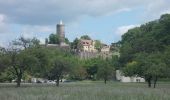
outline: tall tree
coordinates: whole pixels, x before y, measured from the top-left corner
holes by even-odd
[[[58,58],[54,59],[54,61],[52,63],[52,68],[50,72],[50,77],[53,77],[51,78],[56,79],[56,85],[59,86],[59,81],[63,75],[67,72],[69,67],[70,67],[70,65],[68,61],[63,59],[64,58]]]
[[[17,87],[20,87],[21,79],[22,79],[24,74],[26,70],[37,64],[37,60],[34,56],[30,54],[30,48],[34,47],[39,44],[39,41],[35,38],[31,39],[27,39],[23,37],[20,37],[20,38],[12,42],[12,44],[11,48],[6,49],[5,56],[4,55],[5,60],[6,61],[2,63],[7,67],[9,67],[10,71],[12,72],[15,77],[16,75],[17,83]]]

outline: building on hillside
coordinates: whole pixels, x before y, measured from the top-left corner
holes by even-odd
[[[134,76],[132,77],[124,76],[122,72],[123,71],[117,70],[116,71],[116,79],[121,82],[145,82],[145,79],[141,77]]]
[[[78,52],[78,57],[79,55],[80,59],[85,59],[94,58],[98,56],[99,55],[98,52],[88,52],[84,51],[82,52]]]
[[[110,52],[110,46],[109,45],[105,45],[101,48],[101,52]]]
[[[114,53],[110,52],[110,45],[102,44],[102,45],[99,55],[101,57],[104,59],[109,58],[111,58],[113,54]]]
[[[112,52],[110,52],[110,45],[103,44],[101,45],[101,49],[98,51],[95,47],[95,40],[90,40],[80,39],[78,56],[79,55],[81,59],[87,59],[96,57],[100,57],[104,59],[109,58],[110,58],[114,55],[116,55]]]
[[[97,50],[95,48],[95,41],[91,40],[80,39],[79,48],[80,51],[87,52],[97,52]]]

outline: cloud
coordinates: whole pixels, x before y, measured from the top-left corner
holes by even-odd
[[[170,5],[169,7],[170,0],[155,0],[153,3],[153,0],[101,0],[42,0],[25,0],[27,1],[19,0],[0,0],[0,33],[5,32],[3,31],[8,29],[6,27],[12,25],[10,24],[15,24],[24,25],[27,29],[28,25],[30,28],[28,29],[39,29],[38,27],[47,27],[46,28],[42,28],[40,28],[44,30],[41,31],[46,31],[51,30],[47,28],[48,26],[53,26],[62,19],[62,20],[68,24],[69,23],[74,23],[79,20],[83,18],[84,18],[84,16],[96,17],[100,16],[111,15],[115,13],[125,12],[129,12],[138,7],[141,7],[146,8],[146,13],[143,15],[147,18],[151,18],[148,16],[161,16],[159,15],[166,12],[170,12]]]
[[[0,15],[0,33],[3,33],[8,31],[8,28],[6,23],[5,22],[5,18],[6,20],[5,15],[1,14]]]
[[[13,23],[21,24],[38,25],[50,25],[55,24],[61,19],[68,23],[69,22],[73,22],[83,17],[84,16],[90,16],[94,17],[99,16],[103,16],[112,13],[127,11],[132,8],[137,7],[140,5],[143,5],[153,2],[152,0],[130,0],[132,1],[124,0],[42,0],[25,0],[27,1],[19,0],[0,0],[0,12],[8,17],[8,22]]]
[[[24,25],[23,27],[22,25],[20,31],[23,33],[51,33],[55,32],[55,25],[54,27],[52,26],[44,26],[32,25],[34,26],[28,25]]]
[[[22,34],[26,34],[27,37],[33,37],[31,36],[39,37],[42,41],[45,36],[44,33],[50,33],[55,32],[55,26],[57,22],[62,19],[63,21],[69,25],[69,28],[74,23],[78,24],[78,26],[81,26],[79,22],[81,20],[83,20],[83,18],[91,17],[96,18],[103,16],[113,16],[122,12],[129,12],[133,13],[134,9],[143,8],[141,9],[145,11],[138,11],[142,14],[136,16],[140,16],[142,15],[144,16],[140,17],[140,22],[142,18],[146,23],[146,18],[148,22],[148,20],[152,20],[159,17],[161,14],[170,12],[170,0],[117,0],[0,0],[0,33],[9,33],[11,34],[5,37],[13,37],[19,36],[22,32]],[[128,30],[128,29],[133,27],[133,25],[129,25],[127,26],[122,26],[118,28],[115,30],[116,36],[114,37],[119,37]],[[77,28],[74,32],[77,33],[77,32],[81,32],[83,30]],[[69,29],[69,33],[74,31],[72,30],[74,29]],[[16,32],[20,32],[21,33],[16,33]],[[98,29],[96,28],[94,27],[94,29]],[[1,37],[0,42],[2,38],[3,37]],[[109,21],[108,24],[110,24]],[[38,35],[36,34],[39,33]]]
[[[128,31],[130,29],[135,28],[133,27],[138,27],[140,25],[128,25],[126,26],[121,26],[117,28],[115,32],[116,34],[121,36],[122,35]]]
[[[153,0],[0,0],[0,14],[6,15],[8,23],[34,25],[55,25],[58,21],[62,19],[67,23],[75,22],[76,21],[80,19],[84,16],[92,16],[90,17],[104,16],[110,14],[122,12],[126,11],[130,11],[135,8],[138,7],[142,7],[146,8],[147,16],[151,15],[155,15],[162,12],[169,11],[170,5],[169,7],[170,0],[155,0],[153,3]]]
[[[144,13],[145,17],[147,17],[149,19],[156,19],[160,17],[160,15],[167,13],[170,13],[170,5],[169,7],[170,0],[155,0],[157,1],[149,4],[147,5],[149,6],[147,6],[145,14]]]

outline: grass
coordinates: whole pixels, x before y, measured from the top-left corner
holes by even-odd
[[[148,88],[146,84],[142,83],[124,83],[114,82],[110,82],[106,85],[101,82],[95,82],[88,81],[84,82],[80,82],[70,83],[61,84],[59,88],[54,85],[50,85],[40,84],[39,85],[35,84],[27,84],[21,85],[23,86],[19,88],[15,88],[14,84],[0,84],[0,100],[170,100],[170,84],[168,83],[162,83],[158,85],[156,89],[152,88]]]

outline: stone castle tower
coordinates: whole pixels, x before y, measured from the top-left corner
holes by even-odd
[[[61,20],[59,24],[57,24],[56,29],[56,33],[57,33],[59,37],[60,45],[64,45],[65,43],[65,26]]]

